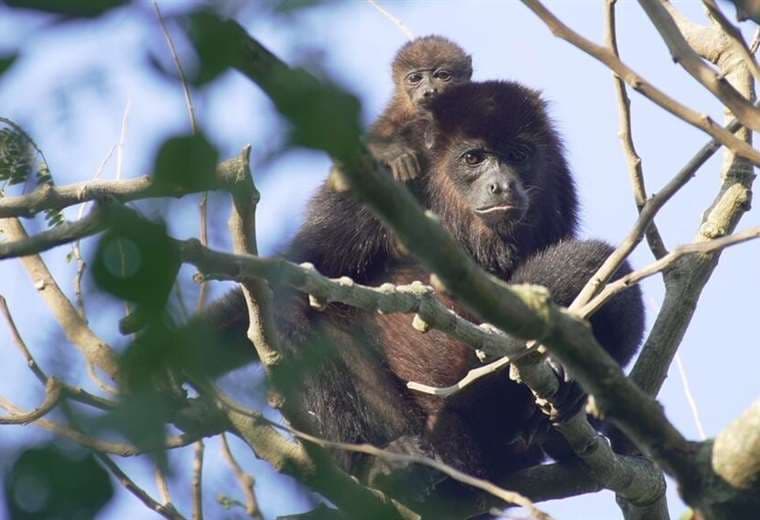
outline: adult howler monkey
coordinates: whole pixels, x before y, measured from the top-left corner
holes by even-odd
[[[462,48],[444,37],[429,35],[412,40],[401,47],[392,62],[392,72],[394,91],[391,101],[370,129],[367,139],[368,147],[375,158],[389,168],[396,180],[408,181],[419,177],[428,167],[429,141],[431,120],[430,103],[438,95],[452,87],[469,81],[472,74],[472,61]],[[291,261],[312,263],[319,272],[329,277],[348,276],[358,282],[367,283],[385,270],[389,263],[402,256],[395,241],[378,219],[348,191],[335,191],[327,180],[319,188],[308,207],[305,220],[285,255]],[[206,312],[212,322],[224,322],[228,330],[246,329],[247,315],[241,293],[233,292]],[[413,190],[419,199],[425,181],[420,178]],[[206,361],[212,364],[221,361],[213,358]],[[234,350],[245,351],[246,345]]]
[[[479,363],[471,348],[434,329],[423,335],[413,329],[409,316],[371,314],[333,304],[321,312],[309,308],[305,295],[286,290],[276,294],[278,326],[286,356],[296,365],[311,365],[299,380],[303,385],[300,404],[313,422],[299,426],[330,440],[388,445],[400,439],[411,439],[418,450],[477,476],[497,478],[515,469],[539,462],[543,456],[540,447],[527,443],[523,434],[535,415],[535,403],[528,389],[509,380],[504,371],[485,378],[448,400],[411,391],[404,385],[409,380],[440,387],[453,384]],[[555,302],[566,307],[613,249],[603,242],[575,240],[577,202],[574,184],[563,154],[562,146],[538,93],[512,81],[461,84],[436,97],[430,104],[435,139],[429,154],[430,166],[419,196],[421,204],[438,215],[441,222],[480,266],[507,282],[544,284]],[[634,287],[617,296],[592,317],[591,324],[598,342],[621,364],[628,362],[638,347],[643,330],[643,308],[639,289]],[[381,225],[367,212],[353,212],[325,197],[313,200],[306,229],[318,228],[320,218],[338,218],[355,244],[374,237]],[[429,273],[413,259],[378,251],[385,268],[368,274],[366,283],[404,283],[428,279]],[[206,317],[216,330],[243,336],[246,325],[222,320],[235,312],[242,314],[242,302],[230,299],[217,304]],[[322,265],[340,266],[340,256],[353,253],[346,243],[336,238],[322,250],[335,257]],[[347,470],[362,475],[367,461],[358,455],[337,453]],[[455,300],[443,296],[451,307],[467,315]],[[625,263],[616,276],[631,271]]]

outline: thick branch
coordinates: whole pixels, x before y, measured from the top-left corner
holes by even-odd
[[[118,373],[118,364],[112,349],[91,330],[68,299],[60,289],[41,258],[36,255],[21,257],[22,263],[31,277],[35,287],[41,294],[63,329],[68,340],[78,348],[87,361],[102,370],[112,378],[116,380]],[[29,237],[20,222],[17,218],[0,219],[0,232],[10,241],[28,241]]]
[[[93,180],[62,186],[42,185],[27,195],[0,198],[0,218],[16,216],[30,217],[44,210],[59,210],[74,205],[93,200],[114,199],[122,202],[157,197],[178,197],[191,193],[217,189],[224,189],[238,178],[240,168],[243,167],[243,157],[239,156],[220,163],[215,170],[214,175],[204,179],[208,181],[205,185],[195,184],[191,187],[166,184],[166,182],[158,182],[151,176],[122,180]]]
[[[292,469],[306,483],[312,485],[345,512],[352,516],[366,516],[372,518],[416,518],[415,514],[400,504],[364,487],[336,467],[328,454],[316,446],[288,446],[294,444],[282,437],[276,444],[281,449],[288,449],[294,456],[288,460],[296,463]],[[246,277],[238,280],[241,284],[249,315],[248,336],[264,364],[273,386],[272,392],[281,392],[290,386],[282,383],[290,376],[281,364],[279,337],[274,323],[272,293],[266,280],[259,277]],[[255,214],[259,194],[253,182],[249,167],[250,147],[246,147],[241,155],[243,164],[231,189],[233,208],[229,223],[235,252],[241,255],[256,255]],[[250,446],[258,451],[263,449],[270,450],[270,446],[262,446],[261,432],[266,433],[269,438],[267,442],[274,442],[271,432],[244,418],[235,410],[225,407],[226,416]],[[305,424],[305,411],[298,406],[298,397],[286,393],[281,397],[269,398],[282,407],[289,420],[299,424]],[[285,451],[271,455],[279,457],[287,456]]]
[[[747,68],[749,69],[756,81],[760,80],[760,69],[756,61],[753,53],[747,44],[738,28],[732,24],[722,11],[715,0],[702,0],[710,16],[721,28],[728,37],[735,53],[742,57]],[[678,24],[678,19],[673,18]]]
[[[760,400],[756,400],[752,405],[743,415],[734,421],[724,430],[716,436],[712,450],[712,465],[717,475],[734,487],[739,489],[754,490],[760,495]]]
[[[662,307],[648,338],[630,375],[638,385],[652,395],[656,395],[665,379],[670,364],[690,322],[702,291],[719,259],[719,252],[708,255],[692,255],[679,261],[674,268],[665,274],[666,293]],[[751,190],[754,174],[752,166],[732,153],[727,151],[721,173],[721,187],[712,205],[703,215],[696,241],[706,241],[721,237],[733,232],[744,213],[749,209],[752,196]],[[668,8],[691,44],[706,58],[720,66],[722,73],[749,99],[754,99],[754,85],[744,61],[735,56],[735,52],[721,31],[715,27],[705,28],[689,22],[668,2]],[[746,130],[741,130],[740,137],[750,143],[752,134]]]
[[[73,222],[64,222],[59,225],[41,232],[33,236],[0,243],[0,260],[9,258],[33,255],[53,248],[57,246],[73,242],[77,240],[103,231],[106,226],[105,212],[99,204],[86,216]]]
[[[675,62],[683,66],[687,72],[719,99],[721,103],[728,107],[743,125],[754,130],[760,130],[760,110],[755,107],[728,82],[725,77],[706,65],[694,51],[680,32],[673,19],[665,8],[660,0],[639,0],[640,4],[651,20],[667,45]]]

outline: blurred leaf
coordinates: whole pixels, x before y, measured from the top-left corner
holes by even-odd
[[[118,406],[105,417],[104,425],[119,432],[135,445],[146,451],[150,451],[150,455],[163,470],[169,471],[167,455],[165,450],[155,450],[156,446],[161,446],[167,435],[167,423],[176,415],[176,411],[186,405],[184,391],[176,384],[173,374],[172,367],[182,366],[177,357],[182,355],[185,347],[171,324],[168,313],[163,310],[154,310],[146,322],[146,327],[140,331],[120,359],[120,371],[130,392],[124,395]]]
[[[170,408],[167,394],[156,389],[143,388],[137,391],[132,391],[121,400],[119,405],[99,420],[100,426],[118,432],[141,450],[148,451],[150,456],[159,467],[166,472],[170,471],[166,450],[155,448],[162,445],[167,435],[167,421],[170,416]]]
[[[19,8],[32,9],[49,13],[63,15],[69,17],[74,17],[91,18],[99,16],[112,9],[128,4],[128,0],[19,0],[6,0],[6,4],[11,7]]]
[[[157,182],[180,187],[197,190],[207,188],[213,185],[213,175],[219,159],[219,154],[215,147],[207,141],[203,135],[184,135],[171,138],[164,142],[156,157],[154,167],[154,177]]]
[[[33,171],[34,153],[32,148],[25,136],[13,127],[0,128],[0,181],[7,182],[11,185],[19,184],[26,181]]]
[[[202,10],[189,15],[187,29],[191,40],[198,55],[199,67],[194,76],[188,80],[197,85],[202,85],[212,81],[231,67],[232,61],[240,52],[239,42],[235,38],[234,33],[230,31],[227,23],[209,11]]]
[[[135,303],[153,315],[161,312],[167,301],[180,265],[179,254],[174,244],[168,237],[163,224],[129,218],[125,218],[115,222],[100,240],[96,253],[92,271],[95,282],[105,291],[122,299]]]
[[[34,173],[37,185],[48,184],[52,186],[54,182],[49,168],[42,153],[22,127],[11,120],[0,117],[0,124],[4,125],[0,130],[0,181],[4,181],[11,185],[23,183]],[[62,223],[64,219],[60,209],[46,209],[44,213],[46,221],[49,227],[54,227]]]
[[[65,519],[85,520],[93,518],[112,498],[114,490],[107,472],[97,463],[92,455],[82,450],[62,450],[52,443],[45,446],[32,448],[24,451],[12,465],[5,480],[5,495],[10,517],[16,519]]]
[[[323,6],[331,3],[335,3],[337,0],[274,0],[274,11],[284,14],[289,14],[304,9]]]
[[[18,53],[8,54],[9,55],[0,56],[0,75],[5,74],[11,67],[18,58]]]
[[[335,85],[320,82],[307,72],[299,69],[286,69],[271,74],[272,84],[277,86],[268,91],[277,108],[292,123],[291,139],[294,144],[326,151],[334,157],[342,157],[356,149],[359,144],[359,137],[361,133],[360,114],[360,103],[356,97]]]

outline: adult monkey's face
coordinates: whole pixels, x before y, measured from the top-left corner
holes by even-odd
[[[459,85],[436,97],[431,104],[433,143],[430,155],[434,173],[429,180],[437,211],[455,220],[470,216],[501,234],[518,224],[530,227],[543,226],[559,236],[573,225],[575,217],[574,187],[563,156],[562,146],[545,111],[545,104],[538,92],[513,82],[491,81]],[[476,244],[482,237],[473,238]]]
[[[482,140],[461,138],[452,141],[447,152],[446,166],[448,175],[456,188],[461,201],[474,213],[491,227],[514,224],[520,221],[528,211],[530,200],[527,193],[524,180],[529,179],[533,165],[534,148],[530,143],[518,142],[498,149]]]

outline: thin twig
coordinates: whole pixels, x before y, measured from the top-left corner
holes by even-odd
[[[392,14],[375,0],[366,0],[372,6],[393,24],[407,39],[411,41],[415,38],[414,33],[397,17]]]
[[[43,385],[47,385],[48,377],[43,370],[39,367],[20,334],[10,311],[7,305],[6,299],[0,294],[0,311],[4,317],[9,328],[13,339],[26,361],[27,365],[36,377]]]
[[[165,38],[182,86],[185,102],[190,122],[192,135],[197,135],[199,130],[196,113],[192,99],[191,91],[173,40],[162,16],[158,2],[154,1],[154,6],[155,12]],[[200,226],[200,239],[202,244],[208,245],[208,192],[204,191],[199,204]],[[196,311],[199,311],[205,306],[208,295],[208,288],[207,283],[203,282],[200,287],[198,302]]]
[[[123,114],[119,140],[117,148],[116,171],[116,180],[118,181],[122,180],[123,174],[123,169],[124,157],[123,153],[128,129],[128,123],[129,111],[131,103],[130,99],[128,97]]]
[[[172,520],[184,520],[184,518],[171,504],[165,505],[161,504],[154,499],[131,479],[107,456],[101,453],[95,452],[94,455],[108,471],[110,471],[119,482],[121,484],[149,508],[165,518]]]
[[[46,386],[45,397],[40,406],[30,412],[22,413],[13,412],[8,416],[0,417],[0,425],[7,424],[23,425],[31,423],[43,417],[51,411],[61,401],[62,393],[61,384],[53,378],[49,378]],[[5,401],[1,397],[0,400]]]
[[[192,134],[198,134],[198,125],[189,85],[172,38],[163,18],[158,2],[153,2],[155,12],[168,46],[182,85],[186,106],[190,120]]]
[[[699,413],[699,409],[691,389],[686,369],[679,352],[676,352],[675,357],[685,396],[689,405],[695,424],[697,430],[701,440],[706,440],[707,436]]]
[[[156,465],[155,470],[155,477],[156,483],[159,493],[161,497],[161,501],[164,505],[172,503],[172,499],[167,478],[165,473],[160,466],[161,465]]]
[[[203,463],[205,446],[203,441],[199,440],[195,444],[193,466],[192,489],[193,515],[193,520],[203,520],[203,500],[202,489]]]
[[[511,361],[509,357],[505,356],[484,366],[469,370],[466,376],[453,385],[446,387],[435,387],[411,381],[406,384],[407,388],[416,391],[445,398],[460,392],[463,389],[478,380],[488,375],[498,371],[510,363]]]
[[[619,135],[628,164],[630,177],[637,209],[640,214],[647,200],[647,196],[641,159],[636,150],[633,139],[631,117],[630,100],[627,94],[624,81],[619,76],[612,74],[618,101],[619,123]],[[607,0],[606,7],[606,37],[607,45],[615,56],[619,58],[619,52],[617,44],[615,17],[615,10],[616,0]],[[647,241],[655,258],[659,258],[667,254],[662,238],[653,220],[646,229]]]
[[[327,449],[336,449],[380,457],[386,460],[402,463],[415,463],[427,466],[437,470],[457,481],[481,490],[502,500],[528,509],[535,518],[541,520],[550,520],[551,516],[538,509],[530,499],[518,493],[501,488],[488,481],[471,476],[437,460],[423,456],[402,454],[378,448],[369,444],[355,444],[329,441],[272,421],[258,413],[248,410],[217,391],[215,397],[221,406],[229,409],[258,421],[266,422],[275,428],[286,432],[298,438]]]
[[[81,445],[103,453],[107,453],[124,457],[129,457],[162,450],[184,447],[197,441],[203,435],[189,434],[182,434],[168,437],[159,445],[147,447],[140,447],[127,443],[110,442],[87,435],[75,429],[41,417],[30,424],[47,430]],[[0,407],[17,416],[28,414],[7,400],[0,397]]]
[[[758,49],[760,46],[760,28],[758,28],[755,32],[754,37],[753,35],[753,40],[750,46],[750,51],[752,55],[756,54]]]
[[[661,107],[678,118],[707,133],[737,155],[745,158],[760,167],[760,152],[747,143],[736,137],[718,125],[706,114],[701,114],[685,105],[654,86],[620,60],[607,48],[596,44],[576,33],[558,19],[537,0],[521,0],[524,4],[536,14],[548,27],[554,35],[567,41],[603,63],[611,69],[630,86]]]
[[[77,262],[77,269],[74,281],[75,295],[78,309],[83,320],[87,321],[85,305],[82,289],[82,280],[86,267],[86,263],[81,254],[80,241],[78,240],[74,243],[73,250],[73,255]],[[106,165],[112,156],[118,145],[113,145],[110,149],[106,156],[99,165],[92,180],[96,180],[101,177]],[[83,218],[85,210],[89,204],[81,204],[77,216],[77,220]]]
[[[639,270],[630,273],[608,284],[587,304],[578,311],[579,315],[586,317],[592,314],[618,293],[648,277],[667,269],[683,256],[691,254],[708,254],[760,237],[760,226],[750,228],[742,232],[707,241],[697,242],[680,246],[676,248],[664,257]]]
[[[255,478],[250,474],[245,472],[233,455],[229,446],[226,434],[220,434],[221,440],[220,448],[224,458],[228,463],[238,482],[246,498],[245,508],[246,512],[251,518],[258,519],[263,518],[258,505],[255,490]]]
[[[646,202],[630,232],[592,277],[577,296],[569,308],[575,310],[584,305],[591,299],[617,270],[625,259],[641,240],[657,213],[673,196],[691,180],[699,169],[720,148],[720,144],[717,140],[713,139],[702,147],[681,169],[668,183]],[[725,130],[732,132],[737,132],[742,128],[738,120],[734,119],[727,124]]]

